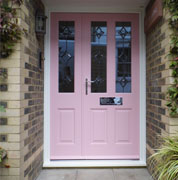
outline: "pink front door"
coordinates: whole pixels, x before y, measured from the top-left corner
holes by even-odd
[[[50,154],[52,160],[59,159],[139,159],[139,30],[139,14],[75,14],[51,13],[51,61],[50,74],[51,84],[50,89],[51,93],[50,116],[50,143],[51,141]]]

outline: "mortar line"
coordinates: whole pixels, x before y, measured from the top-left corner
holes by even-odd
[[[75,180],[77,180],[78,176],[78,170],[77,168],[76,173]]]

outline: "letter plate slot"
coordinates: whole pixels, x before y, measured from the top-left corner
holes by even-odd
[[[100,97],[100,105],[123,105],[123,98],[121,97]]]

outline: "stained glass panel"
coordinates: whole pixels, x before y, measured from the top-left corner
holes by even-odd
[[[106,92],[106,65],[107,59],[106,61],[107,53],[106,55],[107,49],[107,26],[106,22],[92,22],[91,25],[91,78],[92,82],[91,87],[91,92],[93,93]]]
[[[74,51],[75,37],[74,22],[72,21],[60,21],[59,24],[59,42],[58,40],[59,48],[59,92],[62,93],[67,93],[74,92]]]
[[[115,36],[116,42],[116,92],[123,93],[130,93],[131,91],[131,23],[129,22],[116,22],[116,27],[115,32],[116,32]]]

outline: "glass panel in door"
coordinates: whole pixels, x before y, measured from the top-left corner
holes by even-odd
[[[116,50],[116,92],[119,93],[130,93],[131,91],[131,23],[129,22],[116,22],[115,32]]]
[[[107,84],[106,79],[106,68],[107,58],[106,60],[107,54],[106,56],[107,48],[107,26],[106,22],[91,22],[91,92],[94,93],[102,93],[106,92],[106,88]]]
[[[59,21],[59,92],[62,93],[69,93],[74,92],[74,53],[75,39],[75,35],[74,22],[72,21]]]

